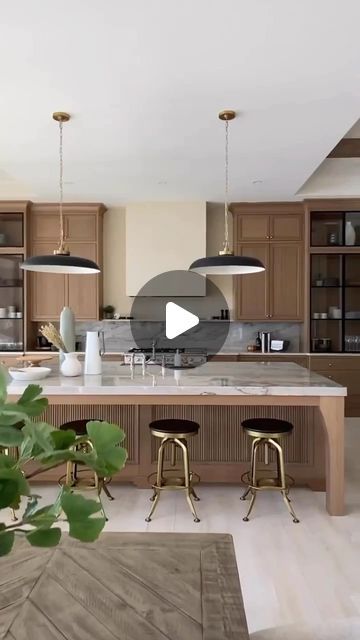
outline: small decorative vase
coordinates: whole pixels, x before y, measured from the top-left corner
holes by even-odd
[[[347,246],[351,246],[355,245],[356,235],[356,233],[351,221],[346,221],[345,234],[345,243]]]
[[[75,352],[71,352],[69,353],[64,353],[64,359],[60,366],[60,371],[63,376],[71,377],[80,376],[82,372],[82,366],[78,358],[78,354]]]
[[[75,351],[75,317],[73,311],[68,307],[64,307],[60,315],[60,334],[67,350],[71,352]],[[64,352],[60,350],[60,363],[64,362]]]

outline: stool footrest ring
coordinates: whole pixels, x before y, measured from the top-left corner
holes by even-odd
[[[285,477],[286,481],[286,485],[282,486],[278,477],[271,477],[267,476],[261,477],[257,477],[257,484],[252,486],[250,474],[250,471],[247,471],[241,475],[241,482],[245,485],[251,489],[256,490],[270,490],[287,491],[294,486],[295,482],[293,477],[286,474]],[[267,474],[270,473],[268,469],[262,471]],[[257,472],[261,474],[261,471]]]

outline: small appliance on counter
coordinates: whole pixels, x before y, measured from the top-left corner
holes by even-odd
[[[265,353],[270,352],[271,340],[271,333],[269,332],[262,331],[260,334],[261,345],[261,349],[262,353]]]
[[[290,344],[290,340],[276,339],[271,339],[270,344],[270,351],[273,352],[286,352]]]
[[[85,362],[84,367],[84,375],[100,375],[102,372],[102,362],[101,357],[105,352],[104,331],[87,331],[86,336]],[[102,346],[100,343],[100,335],[102,339]]]

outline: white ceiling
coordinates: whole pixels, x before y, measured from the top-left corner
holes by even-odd
[[[108,206],[135,200],[223,200],[223,125],[216,119],[219,109],[235,108],[241,116],[230,125],[231,181],[231,200],[290,199],[360,115],[360,0],[226,0],[62,0],[61,4],[42,0],[17,0],[2,5],[0,31],[1,90],[0,95],[0,198],[57,199],[57,128],[50,115],[55,110],[68,110],[74,117],[64,130],[66,198],[70,200],[104,201]]]

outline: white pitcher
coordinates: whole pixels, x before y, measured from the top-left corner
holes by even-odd
[[[84,375],[100,375],[102,371],[102,362],[101,357],[105,352],[104,335],[104,331],[87,331],[86,336],[85,362],[84,371]],[[100,341],[100,334],[102,337],[102,346],[101,348]]]

